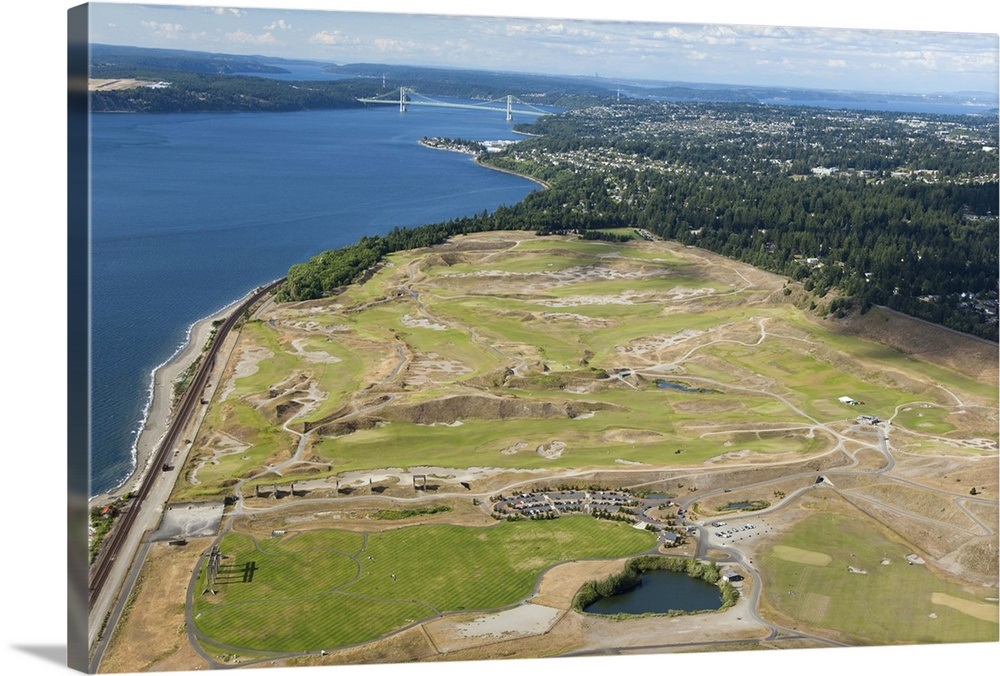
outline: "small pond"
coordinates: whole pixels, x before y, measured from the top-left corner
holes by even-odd
[[[655,381],[655,383],[658,389],[669,389],[689,393],[708,394],[715,393],[718,391],[712,389],[696,387],[691,387],[683,383],[659,379]]]
[[[665,613],[672,611],[692,612],[704,610],[715,610],[722,606],[721,589],[699,578],[693,578],[682,572],[666,570],[652,570],[643,574],[641,584],[622,594],[599,599],[586,607],[585,612],[609,615],[623,613],[628,614]]]

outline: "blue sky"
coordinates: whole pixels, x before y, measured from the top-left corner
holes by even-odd
[[[800,15],[758,11],[748,16],[714,1],[699,6],[723,8],[700,21],[689,11],[642,10],[625,0],[626,11],[587,13],[565,2],[516,3],[499,6],[441,2],[321,2],[274,0],[263,7],[94,4],[91,11],[91,35],[94,42],[313,59],[342,63],[361,62],[467,67],[511,71],[701,82],[921,93],[975,90],[997,92],[998,37],[986,11],[979,22],[968,16],[965,28],[932,31],[801,27]],[[818,25],[852,26],[858,21],[906,29],[914,25],[912,12],[923,12],[925,22],[917,27],[936,27],[935,14],[962,7],[948,3],[888,3],[909,11],[880,19],[866,11],[851,17],[851,1],[833,4],[841,11],[818,16]],[[316,7],[351,10],[366,8],[437,14],[413,14],[316,11]],[[511,14],[515,17],[444,15],[448,11]],[[679,23],[649,23],[638,19],[666,19],[679,15]],[[601,5],[607,10],[623,8],[618,2]],[[630,18],[626,21],[607,21],[607,16]]]

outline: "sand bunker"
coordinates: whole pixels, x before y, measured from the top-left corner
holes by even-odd
[[[612,266],[592,265],[588,266],[577,266],[556,270],[548,270],[528,272],[514,272],[502,270],[480,270],[473,272],[440,275],[441,277],[478,278],[535,281],[544,281],[547,286],[558,286],[596,281],[635,280],[667,276],[672,274],[670,270],[659,268],[643,270],[626,269],[622,270]]]
[[[575,313],[564,313],[546,312],[541,314],[542,319],[550,321],[567,321],[592,326],[608,326],[612,323],[604,318],[592,317]]]
[[[565,442],[557,441],[553,441],[548,444],[538,446],[536,449],[536,453],[544,458],[552,460],[557,459],[561,456],[566,446]]]
[[[633,354],[644,355],[658,352],[702,335],[706,332],[692,329],[686,329],[677,333],[671,334],[659,334],[645,337],[631,341],[628,345],[616,347],[619,354]]]
[[[449,382],[461,376],[471,374],[473,370],[458,360],[452,359],[446,359],[435,353],[428,353],[425,358],[414,361],[409,367],[405,381],[407,385],[414,386],[424,385],[430,383],[436,383]]]
[[[515,454],[519,451],[528,448],[528,444],[524,442],[518,442],[501,450],[500,453],[504,455],[511,455]]]
[[[256,374],[259,369],[259,363],[274,356],[274,352],[267,348],[258,346],[245,349],[241,354],[233,373],[222,393],[219,398],[224,401],[230,396],[235,389],[237,380]]]
[[[403,325],[409,328],[421,328],[439,331],[444,331],[448,329],[447,325],[433,322],[425,318],[414,317],[408,314],[401,316],[400,320]]]
[[[675,287],[667,291],[653,292],[625,291],[618,294],[604,295],[597,294],[569,296],[558,299],[539,300],[538,304],[548,307],[562,308],[567,307],[619,305],[631,305],[645,303],[655,303],[666,304],[714,294],[714,290],[706,288],[694,288]]]
[[[315,350],[309,351],[304,348],[310,339],[302,338],[293,340],[291,343],[296,355],[301,357],[307,361],[315,363],[336,363],[342,361],[340,358],[321,350]]]
[[[307,321],[303,320],[291,321],[284,320],[277,322],[283,326],[305,332],[312,333],[335,334],[347,332],[351,330],[350,326],[343,324],[323,325],[315,321]]]

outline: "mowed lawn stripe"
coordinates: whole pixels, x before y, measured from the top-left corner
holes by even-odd
[[[335,551],[345,546],[344,532],[335,530],[310,532],[305,550],[296,550],[292,538],[279,556],[262,553],[249,536],[232,534],[223,539],[222,550],[236,570],[252,560],[258,567],[251,581],[221,585],[217,595],[201,595],[198,587],[194,606],[195,624],[207,637],[226,645],[255,650],[290,652],[333,648],[369,640],[433,614],[466,609],[486,609],[506,606],[528,596],[542,570],[561,561],[586,558],[620,558],[644,551],[655,545],[655,535],[617,522],[599,521],[585,515],[546,521],[505,522],[485,528],[444,525],[422,525],[371,534],[357,561]],[[204,586],[204,570],[197,584]]]

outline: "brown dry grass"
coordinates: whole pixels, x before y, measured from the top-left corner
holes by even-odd
[[[204,663],[188,642],[185,630],[185,597],[191,574],[209,540],[190,540],[187,545],[180,547],[159,543],[152,545],[127,614],[118,625],[100,669],[101,673],[124,672],[190,670],[204,668]]]
[[[869,313],[852,317],[838,324],[827,323],[835,330],[851,335],[856,335],[883,343],[924,360],[964,374],[984,383],[996,384],[998,380],[997,346],[992,343],[961,334],[883,308],[875,308]]]

